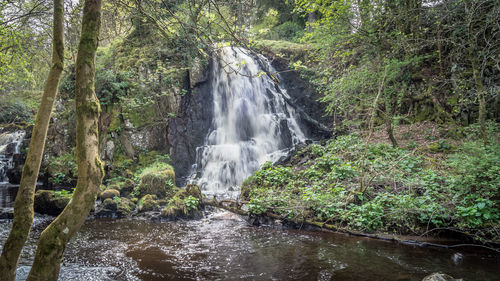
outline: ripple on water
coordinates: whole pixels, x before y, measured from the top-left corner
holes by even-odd
[[[237,217],[216,212],[201,220],[181,222],[152,222],[141,220],[97,220],[87,221],[81,230],[67,246],[59,280],[258,280],[419,280],[430,272],[440,271],[465,280],[496,280],[500,273],[500,263],[498,257],[484,254],[461,252],[460,263],[455,263],[452,258],[456,252],[442,249],[415,247],[367,239],[320,233],[252,227]],[[32,234],[23,252],[18,271],[18,280],[24,280],[29,271],[36,244],[36,238],[51,219],[46,217],[37,217]],[[0,222],[0,243],[6,240],[10,226],[10,222]]]

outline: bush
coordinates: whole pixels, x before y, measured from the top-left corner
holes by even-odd
[[[272,31],[273,31],[278,39],[283,39],[293,41],[298,41],[299,38],[303,37],[304,33],[304,27],[299,24],[295,22],[293,22],[287,21],[282,24],[275,27],[274,27]]]
[[[31,121],[32,115],[30,108],[26,104],[19,102],[14,102],[0,101],[0,124],[4,123],[2,124],[17,122],[27,122]]]
[[[52,184],[57,185],[71,185],[75,183],[77,176],[77,165],[74,158],[73,154],[68,153],[58,157],[49,158],[49,162],[46,169],[49,175],[49,180]]]

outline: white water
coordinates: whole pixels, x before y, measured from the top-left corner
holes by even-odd
[[[14,168],[14,163],[13,158],[15,154],[19,154],[23,139],[25,135],[25,131],[19,130],[14,132],[8,133],[9,132],[0,133],[0,183],[8,183],[8,178],[6,174],[8,170]]]
[[[283,96],[287,94],[284,89],[280,89],[281,93],[276,89],[276,85],[270,77],[262,72],[258,62],[245,49],[227,47],[220,50],[219,58],[214,60],[212,79],[213,109],[214,117],[211,129],[206,138],[204,146],[197,148],[197,160],[195,166],[195,176],[192,182],[198,184],[207,196],[215,195],[219,197],[235,197],[242,182],[263,164],[267,161],[273,162],[286,155],[289,149],[300,142],[304,141],[305,137],[297,123],[295,110],[287,105]],[[270,72],[275,71],[265,57],[259,57],[261,61]]]

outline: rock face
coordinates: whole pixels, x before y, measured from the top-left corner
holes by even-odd
[[[196,86],[181,99],[177,117],[172,119],[169,125],[168,137],[169,151],[172,158],[176,174],[176,184],[179,186],[184,186],[192,172],[192,165],[195,164],[197,151],[196,148],[203,145],[207,134],[212,125],[213,117],[213,97],[211,91],[212,87],[211,83],[213,73],[210,69],[214,66],[212,61],[206,70],[207,76],[202,78],[200,83],[198,78]],[[303,80],[297,72],[291,71],[281,72],[288,69],[286,63],[274,60],[272,64],[280,74],[280,87],[286,90],[290,98],[286,102],[296,109],[300,116],[299,122],[307,137],[313,139],[320,139],[331,137],[333,131],[328,126],[333,124],[332,118],[324,117],[324,111],[325,105],[317,101],[321,95],[316,91]]]
[[[288,62],[280,59],[274,59],[271,64],[279,72],[280,78],[280,86],[287,91],[290,98],[287,102],[301,115],[302,129],[305,130],[306,135],[312,139],[322,139],[332,137],[332,130],[333,118],[324,114],[326,105],[317,100],[323,96],[304,80],[297,71],[291,71],[288,67]]]
[[[179,186],[184,186],[191,171],[191,166],[196,162],[196,148],[203,145],[205,137],[212,123],[213,109],[213,98],[211,94],[211,78],[209,77],[205,81],[200,83],[193,89],[189,91],[186,95],[182,97],[177,117],[172,119],[169,125],[168,138],[170,149],[170,153],[175,170],[176,176],[176,184]]]
[[[422,281],[463,281],[463,279],[455,279],[452,277],[446,274],[440,273],[432,273],[432,274],[425,277],[424,278]]]

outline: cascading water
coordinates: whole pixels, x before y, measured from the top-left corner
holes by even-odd
[[[8,183],[7,171],[14,168],[14,163],[13,159],[15,154],[19,154],[22,143],[26,132],[21,130],[16,131],[0,133],[0,183]]]
[[[295,110],[286,103],[284,97],[286,91],[277,87],[272,79],[262,71],[259,62],[272,73],[274,69],[264,57],[255,58],[245,49],[233,47],[226,47],[221,49],[218,58],[214,60],[212,71],[213,119],[212,126],[206,137],[204,146],[197,148],[197,159],[194,167],[196,172],[192,181],[200,186],[205,194],[209,196],[235,197],[238,193],[238,188],[245,179],[267,161],[274,162],[284,155],[295,145],[304,141],[305,137],[297,122]]]

